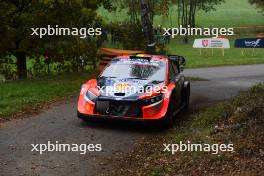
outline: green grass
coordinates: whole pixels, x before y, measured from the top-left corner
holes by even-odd
[[[200,55],[199,49],[192,49],[193,39],[190,39],[188,44],[183,43],[180,37],[172,40],[170,44],[166,46],[170,54],[177,54],[185,56],[187,60],[187,68],[208,67],[213,66],[236,65],[259,64],[264,63],[264,49],[255,49],[255,56],[252,56],[252,49],[245,49],[245,54],[246,55],[242,56],[242,49],[234,49],[234,39],[242,37],[255,37],[263,32],[264,27],[260,28],[256,28],[256,26],[264,26],[264,18],[263,14],[259,13],[257,9],[253,6],[248,3],[248,0],[226,0],[226,2],[220,5],[216,6],[216,11],[212,11],[208,13],[201,11],[197,14],[197,22],[198,26],[209,27],[250,27],[246,29],[242,28],[235,28],[235,36],[229,37],[231,46],[231,48],[225,50],[225,55],[223,58],[221,49],[213,49],[214,54],[212,57],[212,49],[202,49],[202,57]],[[177,11],[176,7],[171,7],[170,12],[168,17],[164,16],[156,16],[154,21],[155,25],[161,24],[161,25],[169,27],[174,27],[178,25],[177,18]],[[98,11],[103,18],[106,22],[127,20],[128,18],[127,13],[126,15],[127,10],[123,9],[110,13],[106,10],[100,7]],[[114,46],[108,43],[103,46],[107,47],[118,48],[123,48],[120,44]],[[198,35],[197,38],[201,38]]]
[[[71,96],[69,95],[77,94],[80,90],[81,84],[90,78],[92,74],[90,73],[70,73],[51,77],[47,77],[39,79],[29,80],[20,80],[9,82],[4,83],[0,83],[0,117],[6,119],[12,118],[12,115],[16,113],[24,110],[37,108],[40,105],[53,101],[62,97]]]
[[[234,48],[234,40],[230,38],[230,42],[231,48],[229,49],[225,49],[225,56],[222,56],[222,49],[213,49],[213,57],[212,54],[212,49],[202,49],[202,56],[200,56],[200,51],[201,50],[192,48],[192,46],[193,40],[190,40],[188,44],[183,43],[181,39],[175,39],[167,46],[169,53],[174,54],[178,54],[186,57],[187,66],[188,68],[207,67],[214,66],[235,65],[257,64],[259,64],[264,63],[264,50],[262,49],[255,49],[255,54],[256,55],[252,56],[253,50],[251,49],[246,49],[244,53],[246,54],[242,57],[242,49],[240,49]]]
[[[128,175],[242,175],[258,175],[263,169],[258,163],[263,162],[263,153],[260,154],[262,150],[264,133],[263,129],[264,123],[263,119],[264,111],[263,107],[264,99],[264,84],[260,84],[253,87],[250,91],[244,92],[230,100],[220,103],[202,110],[196,109],[187,116],[184,116],[175,123],[177,126],[173,129],[169,130],[161,135],[149,136],[136,145],[132,153],[126,155],[122,158],[118,157],[117,161],[111,161],[117,165],[115,175],[122,175],[129,173]],[[163,144],[179,144],[181,140],[184,144],[191,140],[191,144],[233,144],[234,148],[233,152],[220,151],[216,154],[204,151],[176,152],[174,156],[169,152],[163,152],[164,147]]]
[[[199,11],[197,15],[197,22],[198,26],[204,26],[208,27],[212,26],[216,27],[220,26],[224,27],[228,27],[233,26],[231,27],[247,26],[264,25],[264,16],[253,6],[248,3],[248,0],[226,0],[226,2],[220,5],[216,6],[216,11],[212,11],[208,13],[202,12],[204,11]],[[101,17],[107,22],[118,22],[123,21],[129,19],[126,13],[127,11],[126,9],[122,9],[114,12],[109,13],[108,11],[102,8],[99,8],[98,12]],[[175,6],[170,8],[169,16],[156,16],[154,20],[154,25],[160,25],[168,27],[171,26],[175,26],[178,24],[177,17],[177,9]]]
[[[212,26],[217,27],[234,27],[245,26],[264,25],[264,18],[262,14],[258,12],[258,10],[253,6],[248,3],[248,0],[226,0],[226,2],[221,4],[221,5],[216,6],[216,11],[211,11],[208,13],[203,12],[205,11],[199,11],[197,15],[197,25],[200,26],[204,26],[208,27]],[[169,18],[165,17],[157,17],[155,20],[155,24],[160,24],[164,26],[174,26],[178,23],[177,18],[177,11],[176,7],[174,7],[170,9],[170,14]],[[170,15],[172,19],[172,24],[170,21]]]
[[[234,48],[234,38],[233,36],[230,40],[231,49],[225,49],[225,56],[222,55],[222,49],[213,49],[213,56],[212,53],[212,49],[202,49],[202,54],[200,57],[200,51],[199,49],[195,49],[192,47],[193,41],[195,39],[190,39],[188,43],[184,43],[182,39],[180,38],[176,38],[172,40],[171,40],[170,44],[167,45],[167,49],[169,54],[176,54],[184,56],[186,59],[186,68],[191,68],[210,67],[215,66],[238,65],[260,64],[264,64],[264,49],[255,49],[255,54],[256,55],[252,56],[253,52],[253,49],[245,49],[244,52],[244,56],[242,56],[242,53],[243,49],[240,49]],[[116,45],[112,45],[112,44],[108,42],[104,44],[104,47],[117,48],[123,49],[122,48],[121,44]],[[239,36],[242,37],[254,37],[252,36]]]

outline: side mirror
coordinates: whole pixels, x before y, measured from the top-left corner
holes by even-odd
[[[184,71],[184,67],[186,63],[186,61],[184,57],[183,56],[175,55],[170,55],[168,56],[171,61],[177,66],[180,72]]]
[[[181,65],[185,65],[186,63],[186,61],[184,57],[183,56],[175,55],[170,55],[168,56],[171,61],[172,59],[172,63],[173,62],[176,64]]]
[[[183,72],[184,70],[184,66],[182,64],[180,67],[180,72]]]

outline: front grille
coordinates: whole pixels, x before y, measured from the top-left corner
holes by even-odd
[[[109,104],[107,106],[107,107],[104,105],[104,108],[99,101],[101,100],[97,101],[95,109],[96,113],[98,112],[100,114],[104,115],[108,115],[124,117],[135,117],[140,118],[141,116],[141,107],[140,103],[135,102],[117,101],[114,100],[110,101],[106,101],[108,102],[103,104]]]

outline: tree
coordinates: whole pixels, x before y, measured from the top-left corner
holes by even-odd
[[[128,9],[128,13],[131,22],[136,22],[140,20],[141,20],[142,13],[142,0],[114,0],[113,3],[114,9],[116,10],[120,8],[121,9],[127,8]],[[144,0],[143,4],[146,4],[148,7],[149,18],[152,24],[153,22],[155,14],[156,15],[160,15],[165,13],[164,11],[164,7],[166,8],[169,6],[166,6],[168,1],[169,0]]]
[[[130,27],[134,25],[136,27],[134,31],[137,31],[138,28],[141,28],[139,34],[136,36],[141,36],[142,30],[144,34],[143,38],[145,39],[141,38],[141,42],[146,41],[148,42],[145,44],[148,53],[152,53],[155,52],[155,39],[153,29],[154,16],[166,13],[163,9],[168,10],[168,6],[166,6],[166,4],[167,0],[121,0],[117,0],[113,3],[115,7],[114,9],[119,9],[127,8],[128,10],[129,22],[132,25],[128,24]],[[134,38],[136,37],[132,36],[130,36]],[[119,30],[122,32],[122,29]],[[133,38],[132,40],[129,41],[133,41]]]
[[[141,0],[141,19],[143,30],[146,36],[148,43],[147,49],[147,53],[151,53],[149,54],[155,53],[155,41],[153,31],[153,18],[151,22],[150,15],[150,11],[149,6],[145,0]]]
[[[36,4],[33,5],[31,1],[17,1],[13,0],[9,1],[5,0],[0,0],[1,11],[0,15],[1,27],[1,37],[0,41],[1,45],[0,52],[1,50],[2,55],[8,55],[13,54],[17,59],[17,64],[18,74],[20,78],[26,77],[26,54],[25,50],[31,47],[31,39],[25,40],[26,35],[30,37],[28,34],[30,28],[28,28],[28,24],[32,23],[32,15],[35,15]]]
[[[74,45],[79,38],[75,36],[48,36],[42,39],[37,36],[32,36],[31,28],[40,27],[47,27],[47,25],[53,26],[58,25],[62,27],[90,27],[95,24],[98,19],[96,12],[96,10],[101,4],[107,7],[111,6],[108,0],[92,0],[94,1],[86,0],[42,0],[38,1],[32,0],[0,0],[0,55],[2,60],[7,56],[14,56],[16,59],[18,78],[27,78],[27,67],[26,58],[29,57],[33,58],[42,55],[47,51],[52,56],[59,59],[64,59],[69,56],[72,57],[72,54],[77,49]],[[68,52],[72,50],[72,53]]]
[[[206,12],[208,12],[212,10],[215,10],[215,6],[220,4],[225,1],[223,0],[177,0],[178,12],[178,23],[186,27],[189,25],[191,26],[189,27],[195,27],[196,25],[196,15],[197,11],[202,10]]]
[[[249,3],[253,5],[256,5],[258,9],[259,7],[262,11],[263,13],[264,11],[264,1],[262,0],[249,0]]]
[[[215,10],[215,6],[225,1],[226,0],[172,0],[172,3],[177,4],[178,10],[178,24],[181,25],[186,28],[189,26],[193,28],[196,26],[196,15],[199,10],[204,10],[202,11],[208,12],[212,10]],[[188,40],[188,36],[185,36],[184,41],[187,42]]]

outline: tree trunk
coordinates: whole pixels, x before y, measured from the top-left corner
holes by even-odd
[[[181,15],[181,5],[180,0],[178,0],[178,25],[179,27],[181,23],[180,19]]]
[[[26,58],[26,53],[22,51],[18,52],[16,54],[17,61],[16,63],[17,65],[17,69],[18,77],[19,79],[23,79],[27,78],[27,73]]]
[[[153,28],[152,23],[150,17],[150,12],[149,5],[145,0],[141,0],[141,18],[143,30],[148,41],[147,52],[149,54],[154,54],[155,52],[155,41],[153,32]]]

